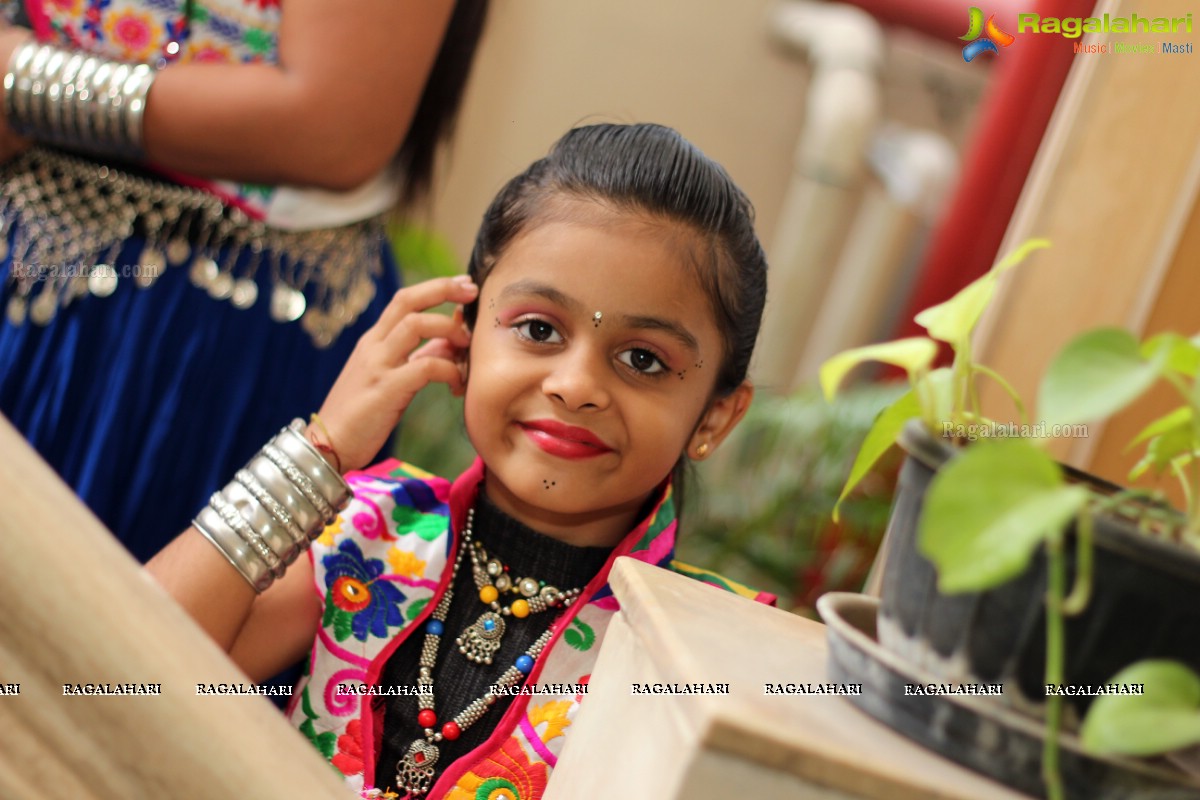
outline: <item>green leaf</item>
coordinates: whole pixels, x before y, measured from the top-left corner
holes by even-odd
[[[840,520],[840,505],[871,470],[883,455],[893,447],[900,432],[906,422],[920,415],[920,407],[915,391],[911,389],[893,403],[879,412],[858,451],[846,481],[832,511],[832,517],[835,522]]]
[[[318,734],[315,729],[314,721],[319,716],[313,711],[309,695],[309,688],[307,684],[301,694],[302,709],[306,719],[299,727],[300,732],[306,737],[327,760],[331,758],[336,751],[336,734],[332,732],[325,732]]]
[[[1056,357],[1046,372],[1039,391],[1039,411],[1045,421],[1051,425],[1077,423],[1106,418],[1126,407],[1145,392],[1156,380],[1165,355],[1160,349],[1152,361],[1142,357],[1137,341],[1128,331],[1116,328],[1102,328],[1081,334],[1069,343]]]
[[[331,590],[326,594],[325,601],[325,607],[321,623],[321,627],[329,627],[332,623],[337,609],[333,601],[333,594]]]
[[[1152,467],[1158,475],[1175,461],[1183,456],[1185,460],[1190,458],[1195,446],[1191,426],[1172,428],[1151,439],[1147,447],[1146,453],[1130,471],[1130,480],[1135,480]]]
[[[1187,377],[1195,377],[1200,369],[1200,345],[1195,341],[1171,332],[1167,332],[1150,337],[1141,345],[1140,352],[1144,358],[1151,360],[1160,359],[1165,367]]]
[[[1022,262],[1030,252],[1051,246],[1046,239],[1031,239],[1022,244],[1017,250],[1007,256],[986,273],[961,290],[947,301],[924,310],[915,316],[915,321],[926,329],[931,337],[949,343],[958,351],[967,343],[973,330],[993,296],[999,275]]]
[[[1129,444],[1127,450],[1146,440],[1162,435],[1168,431],[1178,428],[1190,428],[1192,417],[1191,407],[1183,406],[1172,411],[1156,419],[1143,428]]]
[[[908,338],[851,349],[830,358],[821,366],[819,376],[821,386],[827,400],[832,400],[845,377],[853,368],[870,361],[878,361],[906,369],[911,381],[919,373],[929,368],[937,353],[937,344],[925,337],[910,337]]]
[[[396,505],[392,511],[392,518],[395,523],[395,531],[401,536],[415,533],[419,537],[426,541],[432,541],[447,533],[448,529],[446,517],[435,514],[424,513],[417,509],[410,506]]]
[[[339,609],[334,610],[334,637],[336,641],[340,642],[344,641],[352,635],[352,626],[354,615]]]
[[[1007,255],[990,270],[990,274],[999,275],[1023,262],[1031,253],[1037,250],[1049,248],[1052,244],[1048,239],[1040,238],[1031,238],[1022,243],[1018,248]]]
[[[566,642],[570,647],[580,651],[585,651],[591,648],[594,644],[596,639],[594,631],[591,627],[577,618],[575,618],[572,622],[570,627],[565,631],[563,635]]]
[[[1013,579],[1025,569],[1041,543],[1062,530],[1085,504],[1088,492],[1081,486],[1066,485],[1059,465],[1024,439],[984,441],[969,447],[940,470],[930,486],[919,525],[918,548],[938,567],[939,587],[945,594],[989,589]]]
[[[1145,660],[1127,667],[1111,679],[1110,683],[1144,685],[1144,695],[1107,695],[1099,697],[1092,703],[1081,730],[1081,737],[1085,747],[1097,753],[1120,754],[1143,757],[1167,752],[1200,743],[1200,676],[1179,662],[1164,660]]]
[[[405,617],[410,621],[415,619],[423,610],[429,601],[428,597],[413,601],[405,611]]]
[[[924,410],[930,419],[938,421],[950,421],[953,416],[954,399],[953,394],[953,370],[947,366],[932,371],[918,380],[917,391],[923,405],[929,406]],[[935,430],[933,435],[942,435],[942,431]]]
[[[947,301],[924,310],[915,316],[915,321],[927,329],[931,337],[949,343],[957,350],[962,343],[969,340],[971,332],[994,294],[996,281],[995,276],[989,272],[972,282]]]

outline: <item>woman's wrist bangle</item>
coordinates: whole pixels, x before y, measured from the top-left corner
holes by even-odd
[[[286,569],[349,503],[352,493],[349,485],[306,439],[303,421],[297,420],[270,440],[261,450],[197,515],[194,525],[225,557],[257,592],[263,591],[284,574]]]
[[[15,133],[68,148],[127,158],[137,158],[142,155],[143,123],[146,100],[156,74],[150,67],[85,55],[52,45],[28,41],[16,48],[9,61],[4,79],[4,108],[8,125]]]

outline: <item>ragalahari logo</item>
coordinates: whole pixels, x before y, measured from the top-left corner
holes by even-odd
[[[985,25],[983,12],[977,7],[970,7],[968,12],[969,16],[969,28],[966,34],[958,38],[969,43],[962,50],[963,57],[966,62],[970,62],[979,54],[986,51],[998,54],[998,46],[1006,47],[1013,43],[1015,37],[1000,29],[995,23],[993,14],[988,17]]]

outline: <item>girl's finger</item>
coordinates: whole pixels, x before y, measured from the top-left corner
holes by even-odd
[[[445,302],[460,303],[469,303],[477,298],[478,288],[467,275],[450,278],[440,278],[428,280],[399,290],[393,297],[381,315],[375,327],[384,335],[406,316],[415,312],[422,312]]]
[[[467,331],[451,317],[434,313],[409,314],[397,323],[385,336],[381,344],[384,349],[386,363],[393,365],[403,364],[413,353],[423,340],[438,339],[445,339],[455,346],[462,348],[469,346],[470,337]]]
[[[458,364],[451,360],[434,357],[424,357],[410,362],[392,373],[386,391],[401,401],[405,408],[416,393],[429,384],[436,382],[448,385],[452,393],[460,393],[464,387],[462,376]]]
[[[432,357],[442,358],[453,361],[465,360],[467,351],[443,338],[430,339],[416,349],[409,357],[410,362],[421,358]]]

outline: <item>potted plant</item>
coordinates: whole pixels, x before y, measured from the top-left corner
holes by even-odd
[[[1050,365],[1039,392],[1039,421],[1032,425],[1019,398],[1003,378],[971,359],[970,337],[993,292],[999,275],[1048,243],[1032,240],[950,300],[917,316],[930,335],[856,349],[829,360],[821,372],[822,387],[830,397],[849,371],[865,360],[880,360],[906,369],[911,390],[879,415],[849,476],[843,498],[897,438],[907,453],[885,541],[885,570],[877,628],[882,646],[925,672],[948,682],[1003,684],[1003,695],[988,700],[1045,720],[1044,790],[1050,797],[1063,797],[1057,745],[1060,725],[1074,731],[1093,704],[1095,716],[1083,726],[1083,743],[1097,751],[1149,755],[1200,741],[1200,680],[1188,671],[1200,668],[1200,613],[1191,601],[1200,591],[1200,556],[1194,547],[1200,528],[1200,398],[1200,341],[1166,333],[1140,343],[1124,330],[1104,329],[1085,333],[1070,343]],[[1182,405],[1148,426],[1135,440],[1147,450],[1136,471],[1170,471],[1184,482],[1190,509],[1179,514],[1145,493],[1131,492],[1054,463],[1035,438],[1059,426],[1093,422],[1119,412],[1161,380],[1178,388]],[[980,377],[997,381],[1012,396],[1022,422],[1017,427],[992,425],[981,413],[976,388]],[[1115,683],[1145,684],[1145,696],[1096,699],[1094,691],[1062,697],[1059,687],[1100,687]],[[946,342],[955,353],[951,367],[933,368],[937,343]],[[1043,790],[1036,780],[1016,776],[1015,783],[1026,792]]]

